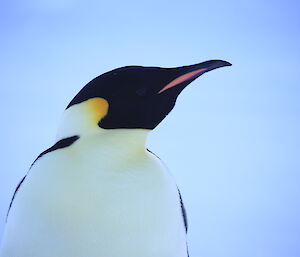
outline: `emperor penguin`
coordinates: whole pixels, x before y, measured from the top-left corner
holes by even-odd
[[[88,83],[68,104],[58,131],[56,143],[37,157],[27,174],[17,187],[10,205],[0,252],[0,257],[187,257],[188,253],[186,240],[187,224],[186,215],[181,197],[175,181],[159,158],[146,148],[147,134],[157,126],[174,107],[177,97],[187,85],[204,73],[220,67],[231,66],[228,62],[220,60],[212,60],[192,65],[173,68],[130,66],[115,69],[99,76]]]

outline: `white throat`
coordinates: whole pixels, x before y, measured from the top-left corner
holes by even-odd
[[[90,103],[84,102],[70,107],[64,112],[61,123],[58,130],[57,137],[57,141],[66,138],[79,135],[81,144],[88,144],[90,150],[95,149],[101,152],[102,150],[107,153],[113,151],[115,155],[119,153],[123,155],[145,151],[146,147],[146,143],[148,132],[151,130],[143,129],[103,129],[98,126],[98,115],[95,115],[95,112],[91,111]]]
[[[78,136],[82,136],[92,134],[99,132],[99,127],[95,118],[95,113],[92,112],[88,102],[84,102],[79,104],[76,104],[65,110],[62,117],[57,134],[57,140],[61,140],[61,139],[77,135]]]

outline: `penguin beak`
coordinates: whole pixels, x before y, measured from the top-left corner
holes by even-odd
[[[163,87],[163,88],[159,90],[157,94],[160,94],[167,90],[176,86],[180,84],[184,83],[187,85],[197,78],[203,74],[208,71],[214,70],[214,69],[227,66],[231,66],[232,64],[226,61],[220,60],[211,60],[205,62],[188,66],[173,68],[171,69],[176,71],[177,76]]]

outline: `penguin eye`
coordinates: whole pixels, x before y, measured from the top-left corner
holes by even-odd
[[[147,88],[141,88],[135,91],[137,95],[141,96],[145,96],[147,94],[148,90]]]

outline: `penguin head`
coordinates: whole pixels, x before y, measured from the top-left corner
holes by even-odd
[[[232,65],[226,61],[216,60],[212,60],[197,64],[173,68],[146,67],[138,66],[129,66],[116,69],[103,74],[90,81],[72,100],[67,107],[66,112],[78,113],[73,115],[77,115],[81,116],[81,126],[106,129],[143,129],[152,130],[161,122],[174,107],[177,97],[187,85],[204,73],[217,68]]]

